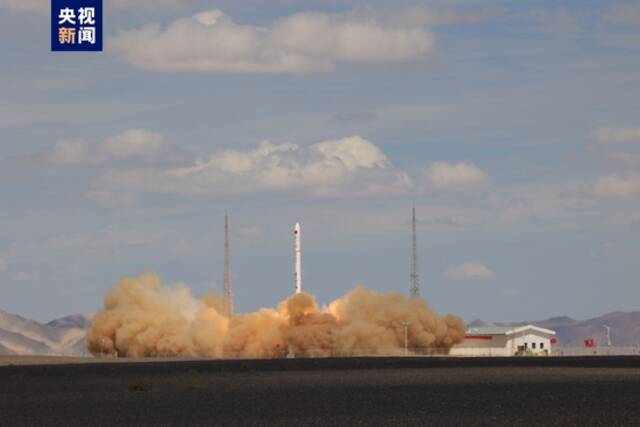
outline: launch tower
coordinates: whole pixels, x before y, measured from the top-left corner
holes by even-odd
[[[418,267],[417,254],[417,241],[416,218],[416,210],[413,206],[412,215],[412,254],[411,263],[410,286],[410,294],[412,298],[418,298],[420,294],[419,283]]]
[[[301,227],[299,223],[296,223],[293,234],[294,234],[294,242],[295,262],[294,266],[295,286],[295,293],[302,293],[301,268]]]
[[[228,216],[225,212],[224,246],[224,284],[223,307],[224,316],[231,317],[233,314],[234,308],[233,303],[232,280],[230,269],[230,258],[229,235],[229,227]]]

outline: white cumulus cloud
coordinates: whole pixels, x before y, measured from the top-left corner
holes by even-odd
[[[257,148],[245,151],[229,150],[217,152],[207,161],[199,161],[189,167],[160,170],[133,170],[112,172],[106,180],[109,185],[132,190],[209,195],[214,194],[233,194],[263,191],[284,192],[296,192],[303,195],[325,196],[406,194],[412,189],[412,181],[407,174],[396,169],[380,149],[370,142],[358,136],[354,136],[337,140],[325,141],[306,147],[301,147],[295,144],[274,144],[268,141],[261,142]]]
[[[594,131],[594,139],[601,144],[606,144],[625,143],[636,142],[640,143],[640,126],[624,125],[618,125],[616,126],[600,127]]]
[[[496,274],[483,264],[475,262],[467,262],[446,271],[445,275],[449,280],[489,280],[496,278]]]
[[[150,24],[138,29],[119,32],[111,41],[111,47],[125,57],[128,62],[137,67],[155,70],[236,73],[304,73],[330,70],[339,62],[364,63],[382,63],[416,61],[429,56],[434,51],[434,38],[426,28],[424,20],[410,15],[396,14],[392,19],[382,14],[369,11],[357,11],[341,14],[313,13],[298,13],[278,20],[266,27],[236,24],[230,17],[219,10],[211,10],[185,18],[179,19],[164,28],[159,24]]]
[[[490,183],[490,177],[473,163],[459,162],[455,164],[449,164],[445,162],[435,162],[428,166],[425,177],[428,187],[436,191],[452,191],[476,189],[486,186]]]
[[[163,136],[161,134],[144,129],[132,129],[106,139],[101,147],[102,151],[112,156],[121,158],[134,157],[139,157],[151,154],[155,154],[163,148],[164,144]]]
[[[185,151],[173,146],[166,142],[161,134],[145,129],[131,129],[107,138],[101,144],[93,144],[83,141],[65,141],[55,144],[51,150],[44,156],[49,163],[69,165],[94,165],[126,160],[140,163],[169,164],[184,163],[189,161],[193,158]]]
[[[58,143],[47,153],[46,158],[50,163],[59,164],[76,165],[97,163],[99,161],[94,154],[88,144],[82,141],[64,141]]]
[[[600,177],[595,184],[595,193],[600,196],[607,197],[631,197],[640,196],[640,174],[632,173],[627,173],[625,174],[612,174]]]

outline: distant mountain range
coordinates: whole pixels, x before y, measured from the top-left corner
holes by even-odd
[[[611,328],[611,342],[613,346],[640,346],[640,312],[635,312],[613,312],[596,318],[585,320],[575,320],[565,316],[555,317],[540,321],[530,321],[514,323],[490,323],[480,320],[476,320],[470,323],[468,327],[491,326],[517,326],[531,324],[544,328],[553,330],[557,333],[558,345],[563,346],[584,346],[584,340],[591,338],[599,345],[606,345],[607,341],[605,325]]]
[[[45,324],[16,315],[0,310],[0,355],[87,355],[85,340],[86,333],[95,314],[80,314],[57,319]]]
[[[94,313],[78,314],[57,319],[45,324],[0,310],[0,355],[73,355],[77,356],[88,355],[85,343],[86,333],[95,315]],[[575,320],[565,316],[551,318],[546,320],[511,323],[491,323],[479,320],[469,323],[468,327],[491,326],[515,326],[531,324],[556,331],[559,346],[583,346],[584,339],[593,338],[599,344],[606,344],[606,336],[605,325],[611,328],[612,346],[640,346],[640,312],[613,312],[600,317],[586,320]]]

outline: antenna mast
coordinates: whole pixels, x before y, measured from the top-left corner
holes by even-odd
[[[233,304],[232,281],[230,269],[230,260],[229,237],[229,231],[228,216],[225,212],[224,248],[224,286],[223,307],[224,315],[228,317],[232,317],[234,309]]]
[[[411,284],[410,289],[411,298],[418,298],[420,293],[419,288],[419,281],[417,255],[417,241],[416,218],[416,212],[415,207],[413,207],[412,214],[412,248],[411,271],[410,280]]]

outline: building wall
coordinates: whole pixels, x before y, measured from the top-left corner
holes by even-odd
[[[483,357],[507,357],[512,355],[507,347],[462,347],[456,346],[451,349],[449,354],[452,356]]]
[[[506,336],[502,335],[487,335],[485,336],[466,337],[463,342],[457,345],[452,348],[450,354],[456,356],[509,356],[510,354],[509,348],[507,342]]]
[[[550,356],[552,350],[550,341],[552,336],[550,335],[535,331],[524,331],[510,336],[511,346],[514,352],[518,349],[519,346],[524,346],[534,354],[543,353],[541,352],[547,351]]]
[[[488,357],[495,356],[502,357],[515,356],[519,346],[525,346],[534,354],[542,353],[547,349],[549,356],[551,352],[550,338],[553,336],[536,331],[526,330],[516,334],[510,335],[495,335],[467,336],[462,343],[458,344],[451,349],[450,355],[455,356],[463,356]],[[532,347],[535,342],[535,348]],[[540,348],[541,343],[543,348]]]

